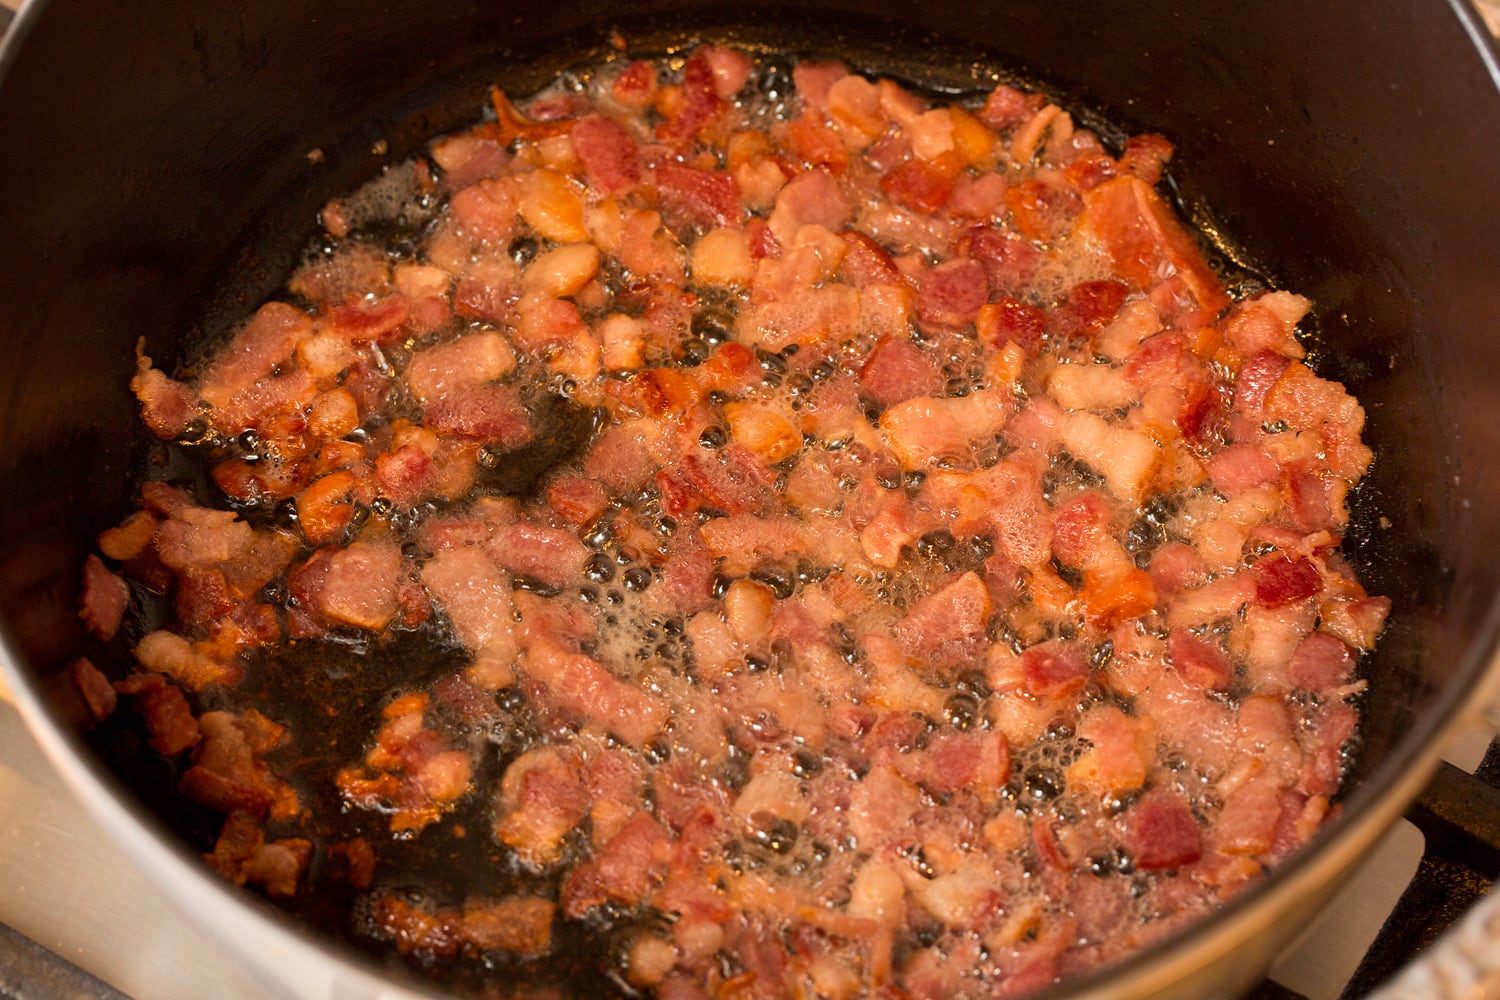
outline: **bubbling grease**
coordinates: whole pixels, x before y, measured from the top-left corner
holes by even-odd
[[[283,621],[320,600],[303,573],[328,551],[364,542],[399,547],[404,617],[375,631],[341,624],[256,648],[244,684],[213,697],[288,722],[295,746],[265,755],[310,807],[275,830],[309,837],[321,853],[295,896],[311,920],[401,957],[454,989],[484,995],[513,978],[580,995],[1014,996],[1116,960],[1229,898],[1317,830],[1351,745],[1348,672],[1312,688],[1285,672],[1311,634],[1364,649],[1364,633],[1315,631],[1366,596],[1333,553],[1339,511],[1312,525],[1298,489],[1359,477],[1313,464],[1312,435],[1358,437],[1357,421],[1330,405],[1301,428],[1237,423],[1239,367],[1257,352],[1302,356],[1284,316],[1235,325],[1261,288],[1232,303],[1194,251],[1164,235],[1155,272],[1141,280],[1110,250],[1113,229],[1167,229],[1128,149],[1117,158],[1058,109],[1009,89],[936,101],[888,81],[853,83],[825,66],[706,47],[682,56],[580,69],[514,106],[500,94],[486,122],[331,203],[283,297],[316,317],[386,303],[397,267],[429,268],[441,277],[442,321],[366,342],[327,392],[372,369],[389,387],[329,449],[350,445],[365,476],[446,401],[409,390],[405,374],[424,353],[476,334],[501,334],[517,365],[495,379],[525,405],[527,441],[448,433],[443,462],[473,464],[461,488],[398,503],[378,487],[351,492],[352,516],[332,544],[303,539],[292,564],[258,594]],[[477,623],[427,576],[467,531],[489,539],[516,523],[568,534],[578,573],[503,571],[510,595],[503,664],[464,644]],[[712,235],[774,221],[785,183],[817,171],[836,177],[849,217],[891,276],[875,294],[828,257],[846,236],[813,222],[769,238],[741,281],[696,279],[690,266]],[[222,463],[294,467],[301,453],[266,427],[218,427],[208,406],[174,441],[166,468],[209,507]],[[549,492],[566,480],[598,484],[613,439],[645,416],[666,430],[630,487],[606,482],[595,515],[569,521]],[[684,164],[749,190],[755,164],[774,172],[768,204],[748,207],[741,226],[710,225],[712,194],[672,195],[655,171]],[[554,303],[518,292],[567,241],[545,233],[575,198],[598,266]],[[616,122],[637,177],[617,192],[595,190],[568,129],[591,113]],[[954,319],[935,288],[943,265],[979,260],[978,233],[1020,242],[1030,268],[984,257],[983,307]],[[568,196],[511,212],[496,239],[470,232],[454,203],[480,190],[492,202],[545,171],[563,175]],[[683,287],[632,264],[610,220],[623,209],[661,213],[650,237],[687,274]],[[249,491],[220,502],[262,530],[306,531],[307,489]],[[944,170],[976,203],[922,213],[892,177],[902,165]],[[1214,462],[1232,446],[1260,448],[1274,468],[1247,502]],[[649,328],[637,361],[600,364],[601,329],[616,316]],[[839,334],[806,332],[821,294],[855,288],[860,307]],[[526,348],[526,323],[559,302],[577,313],[576,332]],[[477,273],[505,273],[481,293],[508,300],[505,321],[453,306]],[[947,412],[999,418],[927,453]],[[1141,216],[1103,222],[1100,191],[1127,183]],[[1006,303],[1030,312],[1032,332],[990,330],[985,311]],[[621,82],[643,66],[658,90],[632,113]],[[893,342],[908,370],[884,387],[872,359]],[[1118,454],[1136,445],[1163,453],[1138,483]],[[726,389],[711,373],[738,349],[749,371]],[[1184,376],[1178,387],[1136,373],[1163,358]],[[600,669],[582,701],[559,691],[591,664]],[[1098,317],[1077,304],[1106,284],[1119,295]],[[493,162],[477,171],[453,150],[477,139]],[[438,749],[469,763],[414,779]],[[1280,558],[1302,574],[1274,587],[1262,561]],[[697,99],[709,116],[684,136],[669,138]],[[661,707],[661,726],[639,739],[631,716]],[[741,73],[743,85],[709,102],[704,86]],[[1210,567],[1201,553],[1239,541],[1234,559]],[[559,675],[543,670],[544,649],[573,658]],[[707,554],[712,570],[683,580],[682,566]],[[430,790],[457,773],[463,788],[445,799]],[[788,285],[795,309],[766,320]],[[497,936],[496,913],[529,932]],[[913,400],[936,415],[903,424]],[[900,321],[871,320],[894,300]],[[1240,587],[1212,606],[1211,587]],[[659,328],[652,309],[678,308]]]

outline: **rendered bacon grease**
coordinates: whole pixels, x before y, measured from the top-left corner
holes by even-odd
[[[1310,303],[1285,291],[1229,293],[1155,187],[1172,147],[1152,134],[1129,139],[1117,157],[1059,107],[1008,86],[949,106],[829,62],[792,64],[705,45],[672,60],[611,62],[518,104],[496,90],[487,119],[322,212],[325,233],[283,291],[197,364],[170,377],[144,357],[133,387],[164,456],[135,513],[102,535],[84,573],[83,617],[105,639],[128,611],[129,673],[76,664],[79,687],[102,720],[122,695],[188,798],[223,816],[210,864],[300,909],[343,887],[347,933],[465,990],[696,997],[1017,996],[1128,954],[1210,910],[1309,840],[1329,814],[1356,728],[1354,665],[1379,632],[1390,602],[1367,596],[1339,551],[1348,491],[1370,464],[1359,403],[1309,367],[1295,332]],[[404,861],[436,843],[465,849],[462,877],[428,880]]]

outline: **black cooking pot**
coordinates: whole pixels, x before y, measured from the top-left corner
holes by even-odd
[[[939,88],[988,89],[996,66],[1125,131],[1161,131],[1178,145],[1171,178],[1183,208],[1234,262],[1315,299],[1319,372],[1345,382],[1367,407],[1376,465],[1358,493],[1348,546],[1371,592],[1390,595],[1395,609],[1379,650],[1361,666],[1370,683],[1360,755],[1339,817],[1312,848],[1208,921],[1077,990],[1132,995],[1230,996],[1249,987],[1315,904],[1419,791],[1451,729],[1497,693],[1490,662],[1500,620],[1500,268],[1500,71],[1481,25],[1459,2],[1084,3],[834,0],[752,9],[700,0],[580,0],[571,4],[480,0],[262,0],[248,5],[161,0],[34,0],[13,27],[0,66],[0,334],[9,346],[0,376],[0,604],[11,684],[40,741],[103,821],[209,929],[257,959],[276,989],[307,995],[375,996],[380,978],[355,968],[337,947],[291,933],[259,903],[218,883],[74,732],[78,709],[64,669],[81,641],[74,610],[79,568],[94,534],[127,509],[141,451],[129,381],[137,340],[169,371],[195,338],[219,333],[280,282],[324,200],[415,150],[428,135],[472,120],[491,80],[522,93],[602,51],[613,25],[643,51],[698,37],[846,57],[853,64]]]

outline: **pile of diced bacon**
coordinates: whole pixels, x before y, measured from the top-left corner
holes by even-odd
[[[228,877],[294,901],[317,851],[365,898],[356,925],[425,969],[504,956],[544,985],[560,939],[607,932],[596,972],[619,990],[672,998],[1017,996],[1122,957],[1215,907],[1309,840],[1329,815],[1356,729],[1357,662],[1379,634],[1390,602],[1366,594],[1339,550],[1348,492],[1370,464],[1359,403],[1308,367],[1297,333],[1309,301],[1279,290],[1232,299],[1155,186],[1173,150],[1160,136],[1136,136],[1115,155],[1057,106],[1003,84],[975,100],[947,105],[833,62],[783,63],[707,44],[674,61],[612,60],[577,84],[515,104],[497,89],[486,121],[392,170],[409,236],[389,241],[390,199],[352,197],[326,206],[318,251],[224,345],[171,376],[143,356],[133,386],[151,432],[208,463],[214,490],[154,480],[85,566],[80,613],[94,635],[109,640],[144,594],[165,595],[165,625],[132,635],[133,670],[115,679],[80,659],[77,687],[100,720],[121,701],[140,715],[156,750],[182,762],[182,792],[227,817],[211,863]],[[516,892],[459,897],[416,891],[374,838],[320,842],[295,785],[267,761],[297,739],[265,704],[228,710],[250,655],[363,635],[372,652],[405,631],[463,650],[466,667],[431,684],[392,690],[378,725],[337,771],[344,808],[381,816],[392,841],[434,835],[463,803],[482,802],[493,852],[519,873]],[[492,736],[520,711],[534,734],[521,745]]]

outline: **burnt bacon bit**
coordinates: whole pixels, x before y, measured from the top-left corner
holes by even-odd
[[[202,738],[201,730],[182,691],[158,674],[133,673],[113,684],[114,690],[133,699],[135,709],[144,720],[149,736],[149,744],[153,750],[165,756],[173,756],[198,744]]]
[[[428,726],[427,713],[430,700],[426,694],[409,694],[394,699],[381,713],[384,723],[376,735],[376,744],[365,756],[362,766],[340,769],[335,780],[343,800],[353,807],[388,813],[391,833],[400,834],[420,830],[442,818],[469,789],[474,767],[468,750],[450,748],[450,735]]]
[[[117,703],[117,695],[108,678],[87,657],[81,657],[74,661],[70,668],[71,677],[94,722],[102,722],[114,713]]]
[[[130,600],[129,587],[124,579],[108,570],[97,556],[91,555],[86,558],[79,600],[79,615],[88,631],[97,638],[107,640],[112,639],[119,627]]]
[[[226,814],[242,814],[259,820],[268,817],[286,819],[298,812],[298,800],[294,790],[273,773],[262,757],[281,740],[284,729],[252,709],[237,718],[226,712],[205,712],[198,718],[203,740],[193,753],[193,764],[184,774],[179,786],[184,794],[199,804]]]
[[[131,639],[137,670],[114,682],[81,657],[70,670],[88,718],[143,726],[191,801],[226,816],[209,864],[279,899],[329,887],[361,895],[350,923],[431,974],[480,989],[584,957],[599,991],[953,995],[983,980],[1018,994],[1128,954],[1134,922],[1205,911],[1314,834],[1339,786],[1362,653],[1376,642],[1391,602],[1365,594],[1337,549],[1351,489],[1370,464],[1359,403],[1308,365],[1297,334],[1308,300],[1270,291],[1233,302],[1155,185],[1172,151],[1160,136],[1130,138],[1117,159],[1061,109],[1005,84],[964,108],[828,63],[796,64],[703,45],[674,60],[620,60],[525,100],[493,91],[493,120],[433,143],[426,162],[329,207],[330,236],[272,301],[174,378],[141,355],[131,387],[174,472],[224,494],[154,481],[83,566],[78,612],[94,646]],[[464,892],[421,886],[388,838],[487,859]],[[318,706],[265,703],[243,676],[276,690],[326,650],[331,660]],[[295,759],[329,774],[343,810],[319,810]],[[382,693],[379,668],[410,642],[421,665]]]
[[[470,953],[503,952],[528,958],[544,955],[551,949],[555,902],[535,896],[471,897],[460,907],[443,907],[421,894],[398,895],[386,893],[375,896],[369,907],[369,931],[376,939],[390,941],[399,954],[413,956],[425,961],[451,960],[465,950]]]
[[[304,838],[285,838],[268,842],[262,829],[250,818],[235,811],[226,819],[212,853],[205,856],[205,860],[222,876],[237,884],[249,883],[260,887],[273,897],[288,898],[294,895],[311,861],[313,844]]]

